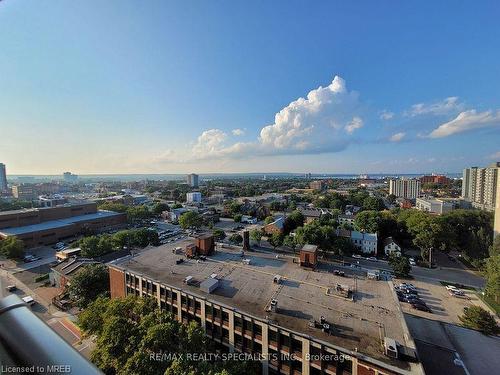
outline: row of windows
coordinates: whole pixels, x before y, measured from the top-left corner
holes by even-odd
[[[302,369],[301,360],[291,358],[302,358],[303,341],[283,331],[275,330],[269,325],[268,334],[268,349],[270,356],[270,365],[287,373],[300,373]],[[202,323],[200,316],[201,312],[201,303],[195,297],[181,294],[181,308],[177,308],[177,292],[160,285],[160,309],[171,313],[174,317],[178,318],[180,313],[182,323],[197,322],[201,327]],[[237,351],[256,354],[262,354],[262,325],[252,319],[247,319],[234,313],[234,347]],[[213,340],[229,346],[229,313],[220,306],[206,301],[205,308],[205,333]],[[311,360],[311,373],[317,373],[313,370],[321,372],[321,368],[336,372],[337,366],[341,371],[336,373],[350,373],[352,364],[347,359],[341,363],[334,360],[322,361]],[[127,294],[139,295],[139,278],[126,272]],[[143,278],[142,285],[143,292],[157,298],[157,285]],[[320,358],[322,353],[332,354],[311,344],[309,350],[312,358],[316,357]]]

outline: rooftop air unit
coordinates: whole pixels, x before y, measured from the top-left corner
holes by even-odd
[[[384,342],[384,351],[385,355],[391,358],[397,359],[398,357],[398,353],[397,344],[396,340],[393,339],[388,337],[385,337]]]
[[[200,290],[204,292],[209,294],[216,290],[218,288],[219,284],[219,280],[215,278],[209,278],[205,280],[200,284]]]

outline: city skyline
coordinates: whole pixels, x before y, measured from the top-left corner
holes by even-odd
[[[408,4],[317,4],[313,6],[294,3],[257,4],[249,8],[243,4],[167,4],[156,2],[138,6],[131,2],[100,4],[98,14],[91,2],[67,5],[60,1],[42,5],[5,2],[0,7],[0,42],[5,52],[0,60],[0,114],[0,160],[7,165],[7,174],[47,175],[70,170],[77,174],[222,173],[280,172],[303,173],[409,173],[444,172],[457,173],[470,165],[486,165],[500,159],[500,148],[496,141],[500,133],[500,106],[496,91],[500,81],[496,44],[500,33],[495,17],[500,7],[493,2],[449,7],[443,4],[412,6]]]

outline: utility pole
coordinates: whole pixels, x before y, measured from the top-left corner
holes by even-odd
[[[432,255],[433,249],[432,245],[429,249],[429,268],[432,268]]]

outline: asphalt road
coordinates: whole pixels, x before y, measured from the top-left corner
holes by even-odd
[[[483,288],[485,283],[484,279],[472,271],[464,269],[458,265],[439,267],[432,269],[425,268],[417,266],[412,267],[411,275],[417,279],[439,281],[445,281],[454,283],[458,283],[471,286],[477,288]],[[346,260],[356,264],[359,260],[359,265],[363,268],[370,269],[391,270],[391,268],[387,262],[380,260],[376,262],[363,259],[358,259],[346,257]]]
[[[433,269],[430,269],[417,266],[412,267],[411,275],[418,280],[426,281],[444,281],[452,283],[456,283],[466,285],[480,289],[484,288],[485,282],[484,278],[472,271],[464,268],[459,262],[451,262],[444,259],[437,258],[439,264],[443,263],[443,265]],[[392,270],[387,261],[380,260],[376,261],[371,261],[363,258],[359,259],[350,257],[344,257],[346,263],[350,263],[359,265],[360,271],[377,270]],[[262,241],[260,246],[255,246],[256,250],[274,252],[274,250],[266,241]],[[285,248],[276,249],[286,253],[292,253]]]

